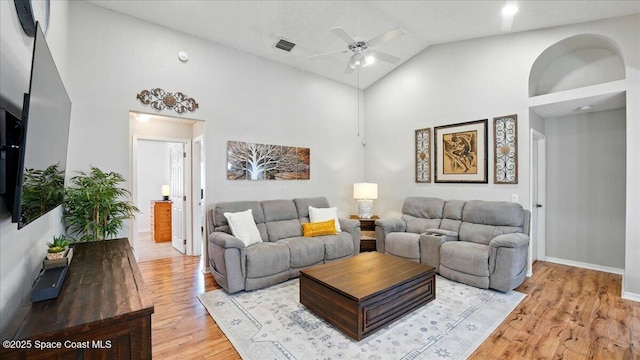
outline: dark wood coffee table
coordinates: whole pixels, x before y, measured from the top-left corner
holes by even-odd
[[[435,269],[430,266],[394,257],[377,252],[367,252],[348,259],[316,266],[300,271],[300,302],[313,312],[354,339],[360,340],[373,332],[419,307],[435,299],[436,292],[435,283]]]

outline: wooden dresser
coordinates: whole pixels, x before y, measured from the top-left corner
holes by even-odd
[[[154,307],[127,238],[75,244],[74,255],[58,298],[34,303],[26,302],[17,312],[1,335],[0,359],[151,359],[151,317]]]
[[[150,221],[151,235],[155,242],[164,242],[172,240],[172,201],[151,201]]]

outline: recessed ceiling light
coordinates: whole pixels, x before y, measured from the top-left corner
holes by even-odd
[[[583,105],[578,108],[578,110],[583,111],[589,110],[593,108],[593,106],[591,105]]]
[[[503,7],[502,12],[503,15],[506,16],[511,16],[515,15],[518,11],[518,8],[516,4],[512,3],[511,4],[507,4]]]

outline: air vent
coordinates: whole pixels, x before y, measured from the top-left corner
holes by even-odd
[[[274,46],[279,49],[289,52],[291,51],[296,44],[293,43],[282,38],[279,38],[275,45]]]

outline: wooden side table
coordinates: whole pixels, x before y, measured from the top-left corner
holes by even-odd
[[[376,251],[375,225],[375,220],[380,218],[375,214],[372,218],[364,219],[358,218],[358,215],[350,215],[350,219],[360,220],[361,234],[360,252]]]

